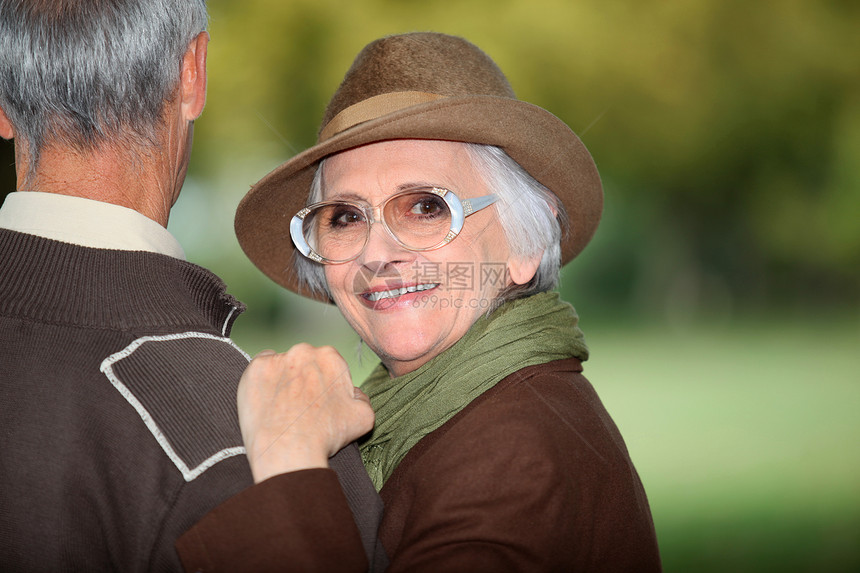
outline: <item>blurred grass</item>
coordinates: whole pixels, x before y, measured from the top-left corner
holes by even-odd
[[[860,431],[860,321],[855,317],[826,320],[760,319],[680,327],[636,326],[587,329],[593,354],[586,371],[623,433],[649,495],[667,571],[860,571],[860,458],[857,454]]]
[[[585,370],[623,434],[650,498],[666,572],[754,571],[860,571],[860,457],[857,452],[860,435],[860,319],[857,315],[806,320],[784,317],[673,325],[662,323],[599,323],[586,315],[583,323],[592,353]],[[291,316],[280,325],[266,330],[239,321],[233,335],[251,353],[270,347],[283,350],[300,341],[334,345],[348,361],[355,381],[361,381],[376,359],[365,349],[363,362],[357,357],[357,339],[334,308],[290,297]]]

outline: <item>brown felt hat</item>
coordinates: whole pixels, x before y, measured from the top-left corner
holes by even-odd
[[[289,229],[290,219],[306,204],[315,171],[320,160],[332,154],[374,142],[397,139],[445,140],[499,146],[532,176],[562,199],[570,221],[569,233],[562,239],[562,265],[570,261],[586,246],[598,226],[604,200],[599,175],[588,150],[565,123],[542,108],[518,100],[501,70],[483,51],[462,38],[436,33],[413,33],[382,38],[369,44],[359,53],[327,107],[315,145],[279,166],[255,184],[240,203],[234,224],[240,244],[251,261],[275,282],[297,293],[320,299],[301,288],[292,259],[303,256],[292,245]]]

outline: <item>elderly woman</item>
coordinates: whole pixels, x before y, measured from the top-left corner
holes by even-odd
[[[386,505],[380,537],[391,561],[390,571],[657,571],[661,565],[647,499],[620,434],[581,370],[588,351],[573,308],[554,293],[560,267],[584,249],[597,227],[603,205],[598,171],[583,144],[563,122],[541,108],[517,100],[502,72],[480,49],[462,39],[433,32],[386,37],[367,46],[358,56],[327,108],[317,144],[279,167],[250,190],[237,211],[236,230],[245,252],[266,275],[296,293],[335,304],[381,362],[363,386],[377,415],[374,430],[360,443],[365,464]],[[217,524],[200,523],[195,534],[226,539],[277,534],[277,520],[233,532],[226,517]],[[236,507],[259,516],[265,514],[273,492],[251,489]],[[302,360],[323,363],[332,353],[316,355],[303,348]],[[263,542],[255,550],[278,556],[277,544]],[[256,430],[243,418],[246,440]],[[284,376],[300,379],[294,368]]]

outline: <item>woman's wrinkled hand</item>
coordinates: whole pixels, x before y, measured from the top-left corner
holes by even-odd
[[[353,386],[347,364],[332,347],[315,348],[307,344],[298,344],[282,355],[271,351],[263,351],[253,359],[243,374],[238,388],[237,403],[241,430],[255,482],[260,482],[277,474],[304,469],[328,467],[327,459],[343,447],[371,430],[374,423],[374,414],[366,395]]]

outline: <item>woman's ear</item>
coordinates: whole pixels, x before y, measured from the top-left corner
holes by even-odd
[[[0,136],[4,139],[10,139],[14,138],[14,130],[12,125],[2,108],[0,108]]]
[[[507,267],[509,275],[513,283],[519,285],[528,283],[535,275],[542,259],[543,255],[543,250],[536,255],[528,258],[513,257],[509,259]]]

